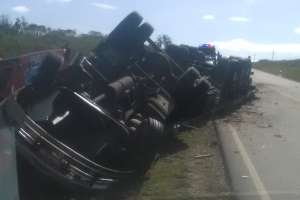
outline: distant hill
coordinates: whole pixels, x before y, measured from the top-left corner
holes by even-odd
[[[277,75],[300,82],[300,59],[295,59],[297,60],[282,60],[278,61],[262,60],[259,61],[254,63],[254,68],[270,73]]]

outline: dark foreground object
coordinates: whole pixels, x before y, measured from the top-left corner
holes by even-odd
[[[142,22],[142,17],[134,11],[124,19],[108,36],[105,42],[101,43],[88,57],[78,56],[72,63],[67,66],[60,57],[49,54],[44,60],[36,73],[26,85],[7,98],[4,107],[4,112],[8,126],[12,127],[16,134],[19,155],[49,177],[68,187],[90,189],[103,189],[120,182],[124,182],[144,174],[151,165],[160,146],[171,137],[169,130],[179,121],[197,115],[208,115],[214,112],[220,103],[245,95],[249,89],[251,84],[250,74],[251,70],[250,60],[234,59],[217,59],[213,65],[207,65],[208,58],[193,57],[188,60],[197,64],[181,63],[173,53],[167,53],[161,49],[150,39],[153,29],[150,24]]]

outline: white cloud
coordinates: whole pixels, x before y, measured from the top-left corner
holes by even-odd
[[[248,22],[251,20],[249,18],[237,16],[234,16],[229,18],[230,21],[239,22]]]
[[[96,7],[99,8],[107,10],[115,10],[118,8],[112,5],[103,3],[99,3],[95,2],[96,3],[91,3],[91,5]]]
[[[270,58],[270,55],[271,57],[273,50],[277,57],[278,58],[287,58],[294,57],[292,58],[300,57],[300,43],[262,43],[252,42],[242,38],[236,38],[238,39],[234,39],[226,41],[218,41],[212,42],[220,51],[226,55],[248,56],[257,55],[261,58]]]
[[[207,14],[209,15],[206,15],[202,16],[202,19],[207,20],[214,20],[215,18],[215,16],[213,15]]]
[[[63,3],[69,3],[73,1],[74,0],[46,0],[47,3],[56,3],[54,2]]]
[[[56,3],[54,2],[61,3],[69,3],[73,1],[74,0],[46,0],[47,3]]]
[[[297,27],[297,29],[296,27],[294,31],[296,34],[300,34],[300,27]]]
[[[30,10],[27,6],[21,5],[13,7],[12,6],[12,10],[19,13],[26,13],[30,11]]]
[[[243,0],[245,4],[251,6],[255,4],[256,2],[256,0]]]

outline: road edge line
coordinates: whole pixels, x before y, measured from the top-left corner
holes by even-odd
[[[229,123],[219,122],[219,120],[214,120],[213,123],[214,126],[218,136],[218,140],[220,141],[221,153],[224,160],[225,168],[227,175],[229,178],[232,190],[234,195],[236,199],[243,199],[241,198],[245,195],[241,194],[237,191],[235,191],[235,186],[233,182],[233,176],[232,171],[230,167],[229,159],[227,154],[229,154],[226,149],[226,143],[224,138],[226,134],[224,133],[223,126],[227,127],[230,133],[229,137],[232,137],[233,143],[239,151],[244,166],[249,173],[251,180],[252,183],[256,191],[256,194],[259,199],[264,200],[271,200],[271,198],[259,176],[253,164],[250,159],[248,154],[234,127],[230,124]]]

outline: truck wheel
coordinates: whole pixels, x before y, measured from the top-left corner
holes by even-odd
[[[113,44],[114,45],[119,43],[123,41],[121,40],[126,40],[126,38],[130,36],[133,32],[135,32],[142,21],[144,19],[136,12],[132,12],[119,23],[112,32],[108,35],[107,40],[108,42]]]
[[[138,27],[137,35],[136,39],[139,45],[140,44],[144,44],[145,41],[151,36],[154,31],[154,28],[148,23],[143,23],[142,25]]]

